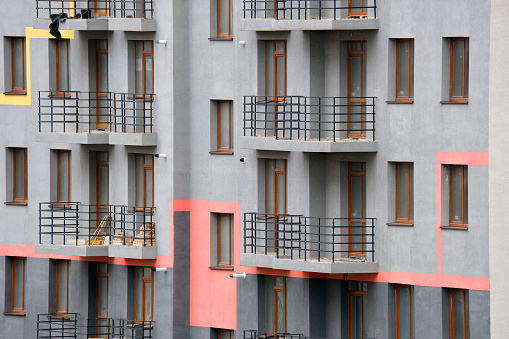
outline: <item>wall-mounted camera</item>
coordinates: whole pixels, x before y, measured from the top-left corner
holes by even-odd
[[[241,163],[245,163],[246,162],[246,158],[244,157],[242,157],[239,159]]]

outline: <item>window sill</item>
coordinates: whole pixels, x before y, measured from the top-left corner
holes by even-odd
[[[441,229],[454,230],[464,231],[468,231],[468,225],[462,226],[451,226],[447,225],[445,226],[440,226]]]
[[[5,205],[20,206],[27,206],[28,204],[28,202],[4,202]]]
[[[414,102],[414,100],[397,100],[393,101],[386,101],[387,104],[413,104]]]
[[[232,271],[234,270],[234,267],[232,266],[211,266],[213,267],[209,267],[209,269],[214,270]]]
[[[27,91],[12,92],[12,91],[10,92],[5,92],[2,94],[7,95],[27,95]]]
[[[213,154],[226,155],[233,155],[234,153],[234,151],[232,150],[228,151],[209,151],[209,154]]]
[[[233,36],[229,37],[222,38],[212,37],[207,40],[211,41],[231,41],[233,40]]]
[[[414,225],[414,223],[413,222],[409,223],[399,222],[392,222],[385,224],[388,226],[392,226],[409,227],[413,227]]]
[[[440,101],[441,104],[468,104],[468,100],[464,101]]]
[[[7,316],[21,316],[25,317],[26,315],[26,311],[22,311],[24,312],[4,312],[3,314]]]

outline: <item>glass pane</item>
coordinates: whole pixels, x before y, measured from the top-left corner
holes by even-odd
[[[266,277],[266,302],[265,306],[266,312],[266,332],[269,333],[273,333],[273,278],[271,277]]]
[[[230,256],[229,258],[230,252],[230,215],[226,214],[221,214],[219,218],[220,236],[220,263],[225,264],[230,264]]]
[[[143,274],[142,268],[136,266],[135,271],[135,320],[137,321],[141,321],[142,319],[142,272]]]
[[[354,11],[361,11],[362,9],[363,0],[350,0],[350,6],[352,7],[351,10]],[[358,7],[353,7],[355,6],[360,6]]]
[[[361,178],[362,177],[358,176],[351,177],[350,201],[350,218],[361,218],[362,216],[361,205],[362,207],[361,186]]]
[[[464,337],[463,329],[464,321],[464,290],[452,290],[452,305],[453,309],[452,316],[452,322],[454,334],[453,339],[463,339]]]
[[[62,312],[67,312],[67,262],[59,262],[58,265],[58,281],[59,287],[57,292],[58,294],[58,300],[57,311]]]
[[[58,66],[59,88],[56,90],[64,91],[68,90],[67,77],[68,65],[67,46],[68,40],[62,40],[58,42],[58,58],[59,62]]]
[[[414,204],[413,199],[414,195],[413,188],[413,166],[411,163],[410,168],[410,188],[409,186],[410,192],[410,220],[414,220]]]
[[[463,50],[463,40],[452,40],[453,47],[452,64],[452,96],[463,97],[462,89],[463,91],[463,63],[464,59]]]
[[[409,320],[409,292],[408,294],[409,289],[406,287],[398,287],[399,299],[398,301],[399,309],[398,317],[399,321],[399,339],[410,339],[409,332],[410,325]]]
[[[143,269],[143,274],[145,278],[152,278],[152,269],[150,267],[146,267],[144,268]]]
[[[282,173],[277,173],[276,177],[277,183],[277,198],[276,196],[277,202],[277,213],[280,214],[284,214],[285,212],[285,185],[284,174]]]
[[[285,94],[285,84],[284,63],[284,57],[277,57],[277,95],[280,96],[284,96]]]
[[[25,199],[25,191],[24,187],[25,173],[24,163],[25,159],[25,149],[15,149],[15,173],[16,177],[15,188],[16,186],[15,193],[15,199]]]
[[[462,167],[464,168],[463,177],[463,222],[464,224],[468,224],[468,174],[467,167]]]
[[[284,332],[284,307],[285,309],[284,300],[284,294],[281,290],[276,292],[277,304],[277,332],[280,333]]]
[[[104,263],[97,263],[97,272],[100,273],[108,273],[108,264]]]
[[[351,338],[362,338],[362,324],[361,319],[362,315],[361,310],[361,296],[350,296],[350,304],[351,310],[350,308],[351,320],[350,324],[351,332]]]
[[[147,169],[146,172],[145,176],[146,184],[146,196],[145,205],[142,207],[152,207],[153,203],[151,202],[153,201],[152,197],[153,193],[152,180],[153,176],[153,172],[151,169]]]
[[[152,41],[143,41],[143,50],[148,52],[152,51],[152,45],[153,45]]]
[[[60,162],[60,167],[59,172],[60,170],[59,183],[59,201],[69,201],[68,193],[69,175],[68,160],[69,162],[69,153],[66,151],[59,152]]]
[[[219,106],[220,112],[219,118],[220,122],[220,141],[219,148],[230,149],[230,102],[225,101],[221,101]]]
[[[465,40],[465,52],[464,56],[465,60],[464,77],[464,98],[468,98],[468,92],[469,72],[469,41],[467,40]]]
[[[361,51],[361,49],[362,43],[360,42],[349,42],[349,51]],[[357,0],[359,1],[361,0]]]
[[[219,334],[219,338],[222,339],[230,339],[230,331],[222,330],[220,330]]]
[[[107,0],[96,0],[96,7],[98,11],[104,11],[107,7]]]
[[[366,95],[367,76],[367,64],[366,66],[367,61],[367,57],[366,55],[362,55],[362,67],[361,71],[362,81],[361,92],[359,96],[362,97]]]
[[[96,101],[97,107],[97,123],[101,123],[103,124],[108,122],[108,111],[109,101],[107,97],[107,95],[103,95]]]
[[[147,55],[146,58],[145,63],[146,61],[146,70],[145,74],[146,80],[146,90],[145,94],[152,94],[153,92],[152,87],[153,89],[152,82],[152,76],[153,72],[152,63],[152,56]]]
[[[14,308],[17,309],[23,309],[23,264],[24,260],[22,259],[13,259],[14,263],[14,275],[13,280],[14,278],[15,284],[13,293],[14,299]]]
[[[463,222],[462,211],[462,200],[463,192],[462,188],[463,182],[463,166],[451,166],[451,176],[450,180],[451,190],[451,222]]]
[[[106,50],[107,48],[107,40],[103,39],[99,39],[101,40],[97,40],[97,49],[100,50]]]
[[[153,155],[149,154],[146,154],[144,157],[144,164],[147,165],[152,165],[153,163]]]
[[[266,214],[274,214],[274,177],[273,179],[274,171],[274,161],[272,160],[265,160],[265,166],[266,166],[265,170],[266,190],[265,194],[266,210]]]
[[[152,283],[150,282],[145,282],[144,285],[145,300],[144,311],[145,315],[144,320],[149,321],[152,319],[152,301],[151,297],[152,287]]]
[[[108,160],[108,153],[106,152],[99,152],[95,153],[97,154],[97,161],[100,162],[107,162]]]
[[[266,67],[266,95],[269,96],[274,96],[274,72],[273,47],[274,43],[271,41],[267,41],[266,44],[266,61],[265,59]]]
[[[220,22],[219,23],[219,34],[229,35],[229,0],[220,0],[219,11]]]
[[[108,58],[107,54],[99,54],[98,57],[98,82],[97,80],[98,86],[97,91],[100,92],[107,92],[108,90],[108,76],[107,78],[108,70]]]
[[[351,70],[350,79],[350,96],[353,97],[360,97],[361,95],[361,61],[360,57],[351,57],[350,60],[350,72]]]
[[[274,278],[275,280],[275,286],[278,287],[283,287],[284,285],[284,277],[276,277]]]
[[[350,232],[351,238],[350,240],[352,244],[351,245],[350,250],[354,252],[362,252],[363,250],[363,237],[364,227],[361,227],[363,223],[357,222],[351,222],[350,225]]]
[[[14,43],[13,60],[14,84],[13,88],[23,89],[24,87],[23,67],[24,63],[24,47],[23,45],[24,39],[20,38],[13,38]]]
[[[108,297],[108,278],[104,277],[98,277],[97,282],[97,317],[107,317],[108,313],[108,305],[107,301]]]
[[[410,76],[410,98],[413,98],[414,96],[414,91],[413,87],[414,79],[414,45],[413,40],[414,39],[410,40],[410,47],[409,51],[410,55],[410,70],[409,68]]]
[[[409,177],[408,176],[408,164],[397,164],[398,182],[398,212],[397,219],[408,219],[408,195],[409,191],[408,182]]]
[[[98,169],[98,200],[97,204],[100,205],[107,205],[108,203],[108,168],[105,166],[100,166]]]
[[[284,52],[284,47],[285,43],[283,41],[279,41],[277,42],[276,43],[276,52]]]
[[[143,50],[142,45],[143,47],[143,42],[141,41],[136,41],[136,47],[135,45],[136,54],[135,52],[136,66],[135,72],[136,78],[136,94],[144,94],[143,91],[143,58],[142,54]]]
[[[400,97],[408,97],[408,82],[409,70],[408,68],[409,46],[408,42],[399,42],[398,45],[398,91],[397,95]]]
[[[136,154],[136,166],[135,164],[136,169],[136,206],[141,207],[143,207],[143,155]]]

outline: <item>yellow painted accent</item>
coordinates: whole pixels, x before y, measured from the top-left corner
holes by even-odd
[[[23,95],[6,95],[0,92],[0,105],[31,105],[31,79],[30,46],[30,39],[34,39],[38,38],[45,39],[54,39],[54,37],[49,33],[49,29],[35,29],[31,27],[26,27],[26,32],[25,36],[26,40],[26,46],[25,50],[26,58],[26,84],[27,94]],[[60,30],[63,39],[74,39],[74,30]]]
[[[69,1],[69,5],[70,17],[74,17],[75,16],[74,11],[74,3],[73,1]]]

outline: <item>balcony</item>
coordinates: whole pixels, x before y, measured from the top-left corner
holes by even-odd
[[[307,337],[302,334],[277,333],[268,333],[260,331],[252,330],[244,330],[243,333],[243,339],[325,339],[327,338],[311,337]],[[367,339],[375,339],[373,338],[364,338]],[[331,339],[333,338],[328,338]]]
[[[60,203],[39,203],[39,244],[35,247],[36,253],[43,253],[89,257],[103,256],[138,259],[156,259],[155,227],[153,220],[154,208],[142,208],[112,205],[105,206],[93,205],[84,205],[78,202]]]
[[[153,132],[153,107],[154,95],[138,95],[123,93],[67,91],[63,92],[49,91],[40,91],[38,99],[39,109],[39,133],[36,140],[46,142],[61,142],[85,144],[106,144],[144,146],[157,146],[157,134]]]
[[[36,0],[36,19],[34,19],[34,28],[47,29],[51,22],[50,15],[62,14],[66,15],[66,21],[60,22],[59,29],[64,30],[75,30],[82,31],[86,30],[97,31],[155,31],[157,24],[154,18],[154,7],[153,0],[96,0],[66,1],[44,0]]]
[[[375,218],[364,218],[360,219],[346,218],[325,218],[307,217],[300,215],[270,215],[255,213],[244,213],[243,250],[240,260],[241,265],[255,267],[323,273],[378,273],[378,262],[375,262],[374,252],[375,240]]]
[[[375,140],[375,97],[327,97],[277,96],[273,97],[261,96],[244,96],[244,135],[240,141],[240,148],[263,150],[317,152],[376,152],[378,144]]]
[[[139,322],[122,319],[103,318],[91,319],[79,318],[77,313],[72,313],[63,315],[37,314],[37,339],[66,338],[96,338],[149,339],[153,339],[153,328],[156,322],[150,321]]]
[[[358,4],[351,4],[349,0],[243,0],[243,8],[244,16],[241,22],[241,30],[250,31],[277,31],[300,30],[375,30],[379,29],[379,24],[377,16],[377,0],[364,0],[358,2]]]

